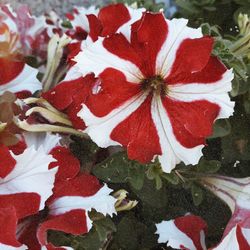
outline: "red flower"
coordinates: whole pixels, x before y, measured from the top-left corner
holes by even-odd
[[[133,24],[131,30],[130,41],[122,34],[115,34],[105,38],[99,38],[96,42],[89,46],[76,57],[76,65],[84,76],[93,72],[98,80],[91,90],[91,94],[83,105],[82,109],[78,114],[88,127],[86,131],[93,140],[101,147],[107,147],[111,145],[122,145],[127,147],[129,158],[145,163],[149,162],[157,156],[165,172],[170,172],[181,160],[186,164],[196,164],[201,156],[206,137],[212,134],[212,127],[215,119],[229,117],[233,112],[234,103],[230,99],[227,92],[231,90],[232,71],[227,69],[217,58],[211,55],[213,40],[209,37],[202,37],[201,29],[193,29],[186,26],[188,20],[180,19],[166,20],[162,13],[153,14],[146,12],[141,19]]]

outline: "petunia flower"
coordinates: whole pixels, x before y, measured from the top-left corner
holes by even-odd
[[[205,235],[207,228],[207,226],[204,220],[197,216],[191,215],[187,215],[185,216],[179,217],[173,220],[163,221],[156,225],[157,229],[156,234],[160,234],[159,235],[158,243],[167,243],[167,245],[175,249],[196,250],[206,250],[205,239]]]
[[[44,208],[46,200],[52,195],[52,190],[54,186],[55,176],[57,172],[57,167],[55,168],[49,169],[49,164],[54,161],[53,157],[45,152],[43,147],[39,147],[37,150],[33,147],[29,147],[21,155],[15,155],[5,146],[1,145],[0,148],[0,208],[4,208],[12,205],[16,210],[17,218],[19,219],[36,213]]]
[[[38,250],[73,250],[73,248],[64,246],[57,247],[52,245],[50,243],[45,246],[41,246],[37,238],[37,230],[41,222],[41,219],[39,215],[34,215],[36,216],[29,217],[18,224],[18,231],[17,235],[19,242],[25,243],[29,248],[27,249]]]
[[[24,250],[28,249],[27,247],[19,242],[16,237],[16,232],[18,219],[16,213],[15,208],[11,206],[9,206],[4,208],[0,208],[0,222],[1,226],[0,231],[0,249],[7,250]]]
[[[53,157],[54,161],[49,164],[49,169],[56,168],[58,167],[58,170],[56,174],[56,182],[61,181],[67,180],[76,177],[80,170],[80,163],[78,159],[71,153],[69,149],[61,144],[60,140],[63,139],[59,135],[55,134],[47,133],[36,133],[24,132],[20,137],[19,141],[15,146],[9,147],[12,152],[17,155],[21,154],[26,149],[33,146],[37,151],[41,146],[45,153]]]
[[[68,59],[71,67],[67,73],[64,80],[59,83],[56,87],[44,93],[43,97],[51,103],[57,109],[66,113],[69,117],[74,127],[81,130],[85,129],[85,123],[77,115],[81,108],[81,106],[89,95],[91,90],[91,86],[95,83],[96,79],[91,75],[82,78],[82,75],[71,59],[80,52],[97,40],[99,36],[107,36],[117,32],[120,32],[129,38],[130,33],[129,31],[131,24],[141,18],[144,8],[136,9],[120,4],[114,4],[101,8],[99,11],[92,7],[87,9],[75,7],[72,14],[67,15],[74,29],[66,33],[74,39],[68,46],[69,52]],[[78,34],[82,31],[82,35]]]
[[[231,89],[231,81],[233,77],[232,70],[228,70],[217,58],[211,55],[213,44],[213,39],[209,37],[203,37],[200,29],[187,28],[187,20],[181,19],[166,20],[162,13],[155,14],[146,12],[141,19],[133,24],[131,30],[131,43],[123,34],[117,34],[104,38],[100,38],[94,43],[76,56],[76,65],[84,76],[90,73],[94,73],[97,80],[91,91],[92,92],[78,114],[83,120],[87,126],[86,133],[101,147],[107,147],[113,145],[122,145],[127,147],[129,158],[137,160],[143,163],[147,163],[158,157],[165,172],[170,172],[176,165],[182,161],[186,164],[196,164],[201,157],[206,137],[211,135],[213,124],[216,119],[229,117],[233,112],[234,103],[230,101],[228,93]]]
[[[95,6],[91,6],[87,8],[78,6],[75,6],[72,12],[66,14],[67,19],[69,20],[72,26],[72,30],[69,30],[67,34],[72,38],[77,41],[80,41],[85,40],[90,30],[89,20],[88,19],[87,15],[97,15],[99,11]]]
[[[89,37],[90,40],[94,41],[100,36],[104,37],[116,32],[118,33],[120,32],[126,36],[129,36],[130,32],[130,25],[136,21],[141,18],[142,14],[145,10],[144,8],[135,8],[119,3],[117,4],[111,4],[102,8],[99,10],[92,6],[88,8],[80,7],[76,7],[73,9],[73,13],[69,13],[66,15],[70,21],[73,27],[73,33],[75,34],[70,37],[80,41],[84,40]]]
[[[250,250],[250,178],[235,178],[223,176],[215,175],[202,178],[201,182],[204,186],[206,188],[212,192],[228,205],[232,213],[232,216],[226,227],[221,242],[212,250],[222,250],[226,249],[231,250]]]
[[[19,240],[24,243],[32,249],[41,249],[36,246],[41,246],[42,249],[58,249],[47,241],[47,230],[54,230],[77,235],[88,233],[92,226],[92,222],[87,213],[93,209],[105,215],[115,213],[115,205],[116,199],[109,194],[114,190],[109,189],[106,185],[102,186],[96,177],[86,174],[79,174],[76,178],[59,183],[55,186],[53,195],[47,203],[48,216],[44,218],[40,221],[38,217],[31,218],[26,225],[24,224],[22,231],[19,237]],[[61,249],[69,249],[64,247]]]
[[[22,61],[19,61],[7,58],[1,58],[0,56],[0,94],[2,94],[6,91],[9,91],[15,93],[20,97],[29,95],[35,92],[36,91],[41,89],[41,84],[36,77],[38,72],[38,70],[33,68],[26,64]]]

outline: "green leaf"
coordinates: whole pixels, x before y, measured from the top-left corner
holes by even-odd
[[[213,127],[213,132],[212,136],[208,137],[211,139],[214,138],[223,137],[229,135],[231,131],[231,127],[230,123],[228,119],[219,119],[218,121],[217,119]]]
[[[129,165],[131,164],[127,158],[126,154],[124,152],[120,152],[113,155],[104,161],[94,166],[92,170],[93,174],[100,179],[106,182],[115,183],[124,183],[128,182],[129,178]]]
[[[140,219],[136,218],[134,214],[130,213],[128,213],[122,218],[117,227],[117,232],[114,237],[113,244],[110,248],[110,249],[115,250],[132,250],[153,249],[156,245],[158,236],[154,234],[155,230],[155,226],[149,226],[144,224]]]
[[[129,169],[129,182],[132,187],[138,190],[140,190],[142,187],[144,182],[145,174],[145,166],[140,165],[135,163],[136,164],[131,164],[130,168]]]
[[[98,234],[100,241],[103,241],[107,239],[107,235],[111,233],[111,232],[115,232],[116,230],[115,224],[113,222],[109,217],[105,217],[105,218],[98,220],[97,220],[93,222],[93,226],[94,226],[96,231]]]
[[[155,179],[156,187],[157,190],[160,190],[162,187],[162,180],[160,176],[158,174]]]
[[[215,173],[219,170],[221,166],[221,162],[220,161],[212,160],[209,161],[204,159],[205,158],[202,158],[197,166],[197,170],[200,172],[205,173]]]
[[[104,181],[110,183],[129,183],[133,188],[138,189],[138,190],[142,188],[144,182],[146,167],[146,165],[139,164],[139,163],[128,159],[125,152],[120,152],[113,155],[104,161],[98,164],[93,167],[92,172],[95,176]]]
[[[174,185],[178,185],[179,183],[179,178],[176,174],[172,172],[173,173],[164,173],[162,174],[162,178],[166,179],[170,184]]]
[[[195,205],[195,206],[199,206],[202,203],[203,199],[203,190],[197,185],[193,183],[192,188],[191,186],[191,190],[193,201]]]
[[[93,141],[85,139],[86,140],[83,140],[80,138],[76,136],[71,136],[72,141],[75,142],[70,144],[70,148],[71,150],[80,161],[82,165],[83,165],[89,162],[93,162],[95,160],[95,156],[98,151],[98,147],[97,146]]]
[[[159,163],[158,162],[154,162],[156,163],[151,164],[148,169],[146,173],[149,180],[154,180],[156,185],[156,189],[158,190],[161,189],[162,185],[162,180],[161,180],[163,172],[161,167]]]
[[[64,20],[61,25],[62,25],[62,27],[70,29],[74,28],[73,27],[70,21],[68,20]]]

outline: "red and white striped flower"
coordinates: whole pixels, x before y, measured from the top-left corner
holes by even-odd
[[[38,215],[34,215],[36,216],[29,217],[18,224],[18,230],[17,237],[19,241],[20,242],[24,243],[24,244],[29,247],[26,249],[39,250],[73,250],[73,248],[64,246],[57,247],[52,245],[50,243],[45,246],[41,246],[38,240],[37,235],[37,230],[40,224],[43,219]]]
[[[45,152],[43,147],[39,147],[37,150],[33,147],[29,147],[21,155],[15,155],[6,147],[2,145],[0,148],[0,208],[4,208],[12,205],[16,210],[17,218],[19,219],[36,213],[44,208],[46,200],[52,195],[52,190],[54,186],[55,176],[57,172],[57,168],[49,169],[49,165],[54,161],[53,157]]]
[[[71,23],[73,27],[73,31],[74,35],[71,37],[81,41],[87,39],[87,43],[92,41],[93,42],[100,36],[104,37],[114,33],[121,33],[128,37],[130,36],[130,26],[136,21],[141,18],[142,14],[146,9],[142,8],[136,9],[126,5],[122,4],[112,4],[102,8],[99,10],[92,6],[88,8],[80,7],[75,7],[72,14],[68,12],[67,16]]]
[[[162,13],[155,14],[146,12],[141,19],[132,25],[130,42],[123,34],[117,34],[104,38],[100,38],[94,43],[76,56],[76,65],[84,76],[90,73],[94,73],[97,79],[88,98],[79,114],[87,126],[86,133],[101,147],[107,147],[113,145],[122,145],[127,147],[129,158],[145,163],[152,161],[157,155],[165,172],[170,172],[176,165],[182,161],[186,164],[196,164],[202,155],[201,151],[205,143],[205,138],[211,134],[215,119],[229,117],[233,112],[234,103],[230,101],[228,93],[231,89],[231,81],[233,77],[232,70],[228,70],[217,58],[211,55],[213,44],[213,39],[209,37],[203,37],[200,29],[187,28],[187,20],[181,19],[166,20]]]
[[[117,32],[120,32],[129,38],[130,33],[129,31],[131,24],[141,18],[144,8],[136,9],[120,4],[114,4],[100,9],[100,11],[91,6],[89,9],[75,7],[73,13],[67,15],[73,26],[73,32],[75,35],[70,36],[75,39],[68,46],[70,51],[69,60],[97,40],[99,36],[106,36],[111,35]],[[95,81],[93,76],[82,77],[82,75],[79,71],[77,66],[73,65],[69,70],[64,80],[51,90],[42,95],[43,97],[48,100],[51,104],[59,110],[66,112],[76,129],[85,129],[85,125],[81,119],[77,115],[81,108],[82,103],[84,103],[88,95],[91,88],[90,87]],[[82,36],[78,35],[80,31],[82,31]],[[81,42],[76,42],[77,38]]]
[[[56,182],[61,181],[67,180],[76,177],[80,170],[80,163],[78,159],[72,154],[68,148],[61,145],[60,140],[62,139],[59,135],[47,133],[35,133],[25,132],[20,136],[20,140],[15,146],[9,147],[12,152],[17,155],[23,153],[26,148],[33,147],[37,150],[42,147],[45,153],[53,157],[54,161],[49,164],[49,170],[58,166],[58,170],[56,174]]]
[[[4,58],[0,58],[0,94],[2,94],[6,91],[8,91],[19,94],[20,96],[24,94],[31,94],[38,90],[42,88],[41,84],[36,77],[38,72],[38,70],[33,68],[21,61],[17,61],[12,59]]]
[[[175,218],[177,219],[167,221],[163,221],[157,225],[156,223],[157,230],[156,234],[160,234],[159,235],[158,243],[167,243],[167,245],[175,249],[196,250],[206,250],[205,239],[205,235],[207,228],[206,223],[200,217],[192,215],[186,215],[186,216]]]
[[[40,249],[36,246],[41,246],[41,249],[57,249],[52,244],[47,241],[47,230],[53,230],[60,231],[76,235],[84,234],[88,232],[92,226],[92,222],[87,213],[93,209],[105,215],[115,213],[115,205],[116,199],[109,194],[114,190],[109,189],[105,184],[103,187],[95,176],[84,174],[79,174],[76,178],[58,183],[56,185],[54,189],[54,193],[47,203],[48,216],[40,221],[38,216],[31,219],[29,219],[22,227],[21,233],[19,237],[19,240],[27,245],[31,249]],[[63,247],[62,249],[72,249]]]
[[[213,250],[226,250],[224,249],[233,250],[250,250],[250,178],[243,178],[239,179],[230,177],[216,175],[214,176],[202,178],[201,182],[205,187],[211,191],[222,200],[229,206],[232,213],[232,217],[228,223],[223,235],[222,241]]]
[[[68,35],[72,38],[80,41],[85,40],[90,30],[88,15],[97,15],[99,11],[95,6],[91,6],[88,8],[76,6],[73,9],[72,13],[67,13],[66,16],[70,22],[72,26],[72,30],[70,31],[68,31]]]

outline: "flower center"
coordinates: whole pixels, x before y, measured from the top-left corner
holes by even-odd
[[[158,75],[148,78],[142,80],[141,83],[142,89],[145,90],[156,93],[158,95],[166,96],[165,95],[167,94],[168,90],[167,91],[167,86],[164,80],[160,75]]]

